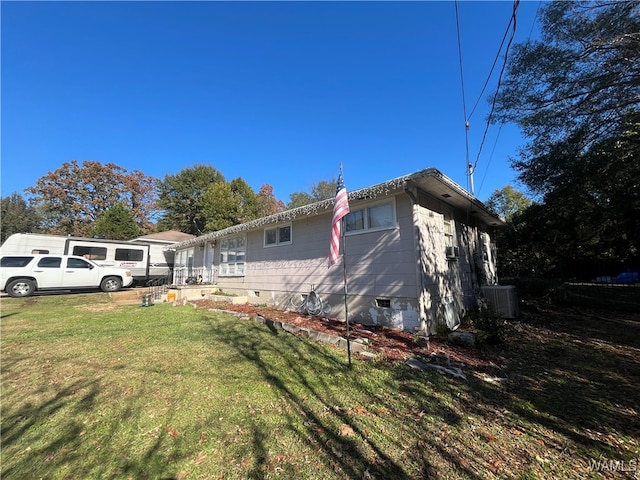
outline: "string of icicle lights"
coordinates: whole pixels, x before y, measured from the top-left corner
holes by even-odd
[[[202,236],[172,245],[171,250],[186,248],[210,242],[219,238],[230,236],[240,233],[270,225],[285,222],[289,222],[301,217],[308,217],[328,212],[332,210],[335,199],[331,198],[307,205],[287,210],[241,224],[236,225],[217,231],[202,235]],[[403,188],[407,181],[415,178],[418,174],[407,175],[372,186],[348,192],[349,201],[378,198]],[[428,174],[434,175],[434,170],[430,169],[419,173],[423,175]]]

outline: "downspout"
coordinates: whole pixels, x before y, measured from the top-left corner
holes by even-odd
[[[418,300],[418,307],[420,323],[420,331],[428,338],[429,333],[428,329],[427,320],[424,315],[425,310],[423,290],[424,284],[424,273],[423,254],[421,238],[421,232],[419,223],[418,202],[416,195],[409,189],[409,183],[404,181],[403,188],[404,192],[410,199],[412,203],[412,212],[414,228],[417,230],[413,236],[414,250],[418,255],[418,262],[419,267],[416,272],[416,297]]]

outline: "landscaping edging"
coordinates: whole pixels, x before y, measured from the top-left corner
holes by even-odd
[[[345,337],[317,330],[307,325],[301,327],[300,323],[304,323],[302,317],[275,320],[267,317],[264,313],[229,310],[222,308],[207,308],[208,311],[232,315],[240,319],[247,320],[251,319],[255,322],[266,326],[275,334],[281,331],[305,337],[343,349],[350,348],[351,352],[358,353],[364,360],[375,360],[386,357],[387,351],[383,348],[378,352],[376,341],[371,346],[372,348],[370,352],[369,338],[352,338],[349,345]],[[397,360],[413,369],[421,371],[434,370],[441,374],[447,374],[463,380],[468,380],[467,374],[463,373],[462,368],[471,366],[463,361],[456,361],[445,351],[438,349],[426,357],[424,353],[418,354],[408,354]],[[480,376],[481,380],[491,381]]]

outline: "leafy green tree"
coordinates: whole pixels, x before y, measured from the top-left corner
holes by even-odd
[[[152,220],[156,217],[158,208],[157,201],[159,180],[154,177],[148,176],[137,170],[135,170],[124,176],[123,181],[124,189],[123,196],[124,200],[123,207],[128,208],[140,230],[139,234],[146,234],[156,232],[156,227]]]
[[[485,203],[488,206],[508,222],[512,219],[515,214],[523,211],[530,206],[532,202],[530,198],[520,191],[515,189],[512,185],[507,185],[501,189],[495,190],[487,200]]]
[[[334,177],[328,181],[322,180],[318,182],[313,185],[311,191],[311,195],[314,200],[314,202],[336,197],[336,190],[337,178]]]
[[[111,163],[105,164],[95,161],[84,161],[81,166],[77,160],[65,163],[58,169],[38,179],[37,184],[24,190],[32,195],[31,202],[43,215],[43,225],[42,230],[46,233],[83,236],[88,235],[96,221],[103,216],[105,212],[120,202],[129,208],[137,224],[143,231],[152,229],[148,214],[155,208],[155,180],[137,171],[130,173],[123,168]]]
[[[295,192],[290,195],[290,200],[286,207],[290,209],[306,205],[334,197],[336,193],[336,187],[337,179],[334,178],[328,181],[322,180],[313,184],[310,193],[302,192]]]
[[[206,226],[208,221],[205,211],[204,197],[210,186],[216,183],[225,183],[224,177],[217,169],[210,165],[199,164],[182,170],[176,175],[168,175],[158,184],[159,192],[158,204],[162,212],[158,225],[159,230],[175,229],[185,233],[200,235],[207,230]]]
[[[238,197],[240,202],[240,208],[237,219],[237,223],[242,223],[259,218],[259,206],[257,194],[253,190],[242,178],[236,178],[230,182],[231,192]]]
[[[640,139],[640,115],[636,115],[638,121],[630,122],[626,131],[615,138],[607,138],[593,145],[588,151],[579,153],[563,159],[568,166],[564,170],[563,174],[557,176],[553,190],[548,192],[544,198],[546,204],[561,212],[569,211],[565,218],[567,226],[571,228],[568,240],[574,240],[571,244],[574,254],[586,259],[618,259],[624,261],[629,260],[638,255],[640,248],[640,164],[638,160]]]
[[[312,197],[309,193],[303,192],[294,192],[290,194],[290,200],[287,204],[287,208],[291,209],[307,205],[315,202]]]
[[[509,220],[506,227],[497,231],[496,240],[498,248],[497,265],[500,277],[533,276],[541,275],[552,270],[558,257],[551,246],[559,239],[552,233],[553,229],[550,223],[554,223],[555,219],[546,205],[534,203],[524,210],[516,213]]]
[[[610,264],[632,264],[637,262],[640,236],[640,191],[637,184],[640,177],[640,165],[635,156],[635,145],[640,142],[639,130],[632,128],[612,145],[610,139],[582,154],[575,152],[565,156],[565,161],[572,163],[572,175],[565,179],[559,177],[552,180],[556,186],[544,195],[540,204],[532,204],[511,214],[507,220],[507,228],[498,231],[497,240],[500,253],[498,260],[501,274],[514,275],[534,272],[540,275],[556,274],[574,276],[581,272],[572,272],[574,266],[586,267],[606,261]]]
[[[220,230],[240,223],[239,218],[242,213],[242,199],[239,194],[234,193],[229,183],[218,182],[210,185],[202,199],[204,211],[203,212],[207,220],[205,227],[207,232]]]
[[[513,242],[517,241],[520,254],[526,250],[529,263],[537,262],[536,272],[550,272],[564,264],[606,259],[631,260],[638,255],[640,192],[639,183],[640,127],[640,3],[627,1],[599,2],[553,2],[546,4],[541,16],[543,36],[540,40],[515,46],[510,56],[507,75],[495,100],[495,121],[518,123],[527,140],[519,158],[513,161],[521,181],[542,199],[541,204],[535,204],[511,218]]]
[[[34,233],[38,232],[40,217],[38,210],[33,207],[28,205],[26,200],[19,193],[15,192],[10,195],[1,199],[0,220],[0,242],[4,242],[11,235],[17,233]]]
[[[98,220],[90,233],[91,236],[100,236],[108,239],[121,240],[129,240],[140,235],[140,229],[130,211],[124,207],[122,203],[118,203],[105,212],[103,216]]]
[[[507,185],[501,189],[495,190],[485,203],[507,222],[507,227],[496,230],[496,241],[499,252],[497,259],[498,263],[498,271],[500,275],[511,276],[517,275],[522,272],[529,272],[535,269],[525,260],[530,258],[531,251],[528,244],[525,248],[521,233],[523,226],[514,220],[524,213],[532,204],[531,199],[511,185]]]
[[[579,142],[577,149],[583,151],[595,143],[619,134],[619,127],[628,122],[628,115],[639,110],[640,102],[640,5],[637,1],[593,2],[558,1],[546,3],[541,15],[542,35],[541,40],[515,45],[510,54],[507,75],[495,100],[494,120],[498,122],[513,122],[519,125],[529,141],[515,165],[525,173],[539,156],[547,154],[556,143]],[[544,177],[525,177],[527,185],[537,191],[546,185]]]

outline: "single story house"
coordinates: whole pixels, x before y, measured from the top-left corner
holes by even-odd
[[[464,312],[476,306],[481,286],[497,284],[494,229],[505,224],[494,212],[436,169],[430,168],[348,193],[350,212],[345,218],[341,260],[329,268],[328,258],[334,198],[274,214],[175,244],[174,286],[195,282],[214,285],[225,293],[247,296],[249,302],[284,309],[297,302],[313,289],[323,302],[325,315],[345,320],[345,307],[350,321],[418,332],[433,333],[439,323],[455,327]]]

